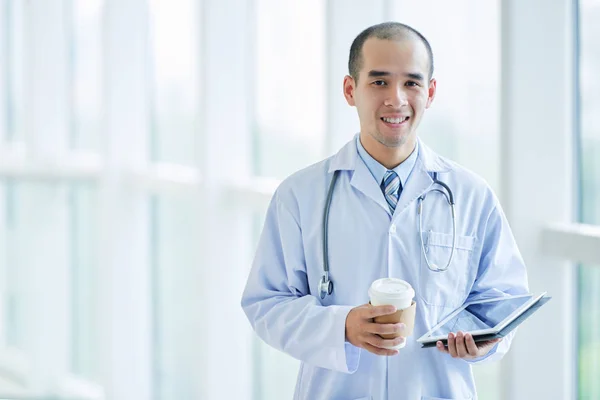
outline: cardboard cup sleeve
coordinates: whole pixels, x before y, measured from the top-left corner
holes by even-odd
[[[408,308],[401,310],[397,311],[393,314],[377,317],[373,320],[377,323],[404,323],[406,326],[404,333],[402,336],[405,337],[412,335],[413,331],[416,312],[416,302],[413,300],[411,304]],[[385,339],[392,339],[398,336],[397,335],[389,334],[379,335]]]

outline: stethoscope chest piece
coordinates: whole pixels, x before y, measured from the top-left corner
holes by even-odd
[[[320,295],[321,299],[324,299],[326,295],[331,295],[333,291],[333,283],[329,278],[328,273],[325,273],[322,277],[320,281],[319,286]]]

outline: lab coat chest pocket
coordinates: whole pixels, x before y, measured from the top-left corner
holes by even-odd
[[[467,295],[468,278],[475,238],[471,236],[463,236],[457,235],[457,244],[452,261],[447,270],[443,272],[434,272],[429,269],[424,255],[421,254],[419,273],[419,290],[417,294],[427,304],[433,306],[455,307],[462,304]],[[435,265],[444,269],[449,260],[453,243],[453,235],[451,234],[429,231],[423,233],[423,239],[428,260],[431,265]]]

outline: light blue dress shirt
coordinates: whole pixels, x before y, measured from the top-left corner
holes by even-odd
[[[360,135],[357,135],[356,138],[358,154],[369,170],[371,174],[375,179],[378,185],[382,183],[384,176],[388,169],[372,157],[364,148],[360,140]],[[419,147],[418,141],[416,141],[415,148],[408,158],[394,169],[400,179],[401,187],[405,187],[417,160]]]

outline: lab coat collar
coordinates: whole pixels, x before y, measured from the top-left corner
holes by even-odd
[[[357,148],[356,139],[356,135],[352,140],[347,143],[332,159],[329,169],[329,173],[339,170],[354,170],[350,184],[377,203],[391,216],[390,210],[378,184],[373,177],[365,164],[360,159]],[[412,175],[403,189],[396,208],[395,215],[400,214],[411,202],[415,200],[429,188],[434,181],[429,173],[438,172],[446,172],[452,169],[451,164],[443,159],[427,146],[418,138],[419,142],[419,154]]]
[[[422,142],[420,138],[416,138],[419,142],[419,150],[418,159],[415,168],[420,168],[427,172],[437,172],[441,173],[446,172],[452,169],[451,164],[438,155],[431,149]],[[337,170],[355,170],[359,160],[359,156],[356,143],[356,136],[346,144],[337,154],[333,156],[329,169],[329,174]]]

